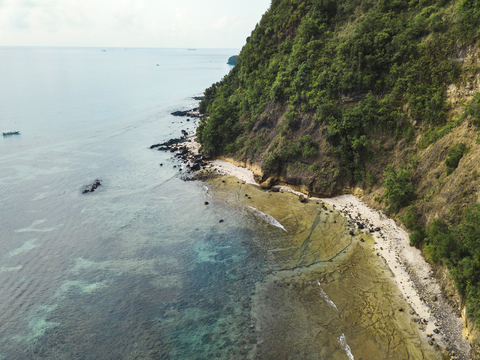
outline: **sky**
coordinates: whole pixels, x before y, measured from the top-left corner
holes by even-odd
[[[58,46],[103,47],[152,47],[175,48],[241,48],[250,34],[270,5],[271,0],[242,0],[238,1],[226,0],[0,0],[0,46]]]

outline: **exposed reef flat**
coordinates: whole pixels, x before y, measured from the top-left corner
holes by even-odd
[[[266,191],[248,185],[233,177],[222,177],[207,182],[209,200],[214,209],[216,201],[233,206],[242,207],[251,220],[264,222],[269,236],[259,245],[267,254],[267,260],[271,273],[264,282],[256,284],[256,293],[252,312],[257,340],[249,357],[267,359],[290,358],[369,359],[443,359],[442,350],[427,338],[410,312],[410,307],[381,257],[377,256],[374,249],[376,239],[368,232],[359,230],[357,224],[331,205],[320,201],[300,202],[297,194]]]
[[[390,310],[405,314],[409,320],[409,328],[419,332],[421,342],[437,349],[441,349],[453,359],[470,359],[470,344],[462,336],[463,325],[462,320],[446,302],[442,297],[439,285],[431,275],[430,265],[423,258],[419,250],[409,246],[408,234],[392,220],[387,218],[380,212],[374,210],[352,195],[347,195],[327,199],[313,198],[284,186],[274,186],[267,192],[260,190],[254,178],[252,171],[215,158],[204,165],[205,170],[227,176],[233,176],[232,180],[219,180],[214,176],[197,176],[201,180],[210,180],[216,187],[216,191],[230,182],[235,186],[254,185],[253,191],[264,194],[269,198],[273,196],[287,196],[279,193],[292,193],[295,204],[295,211],[290,204],[290,216],[294,216],[297,223],[303,225],[294,229],[287,224],[291,218],[274,216],[284,204],[278,201],[268,202],[259,207],[253,205],[260,196],[248,196],[244,198],[235,191],[237,201],[240,199],[251,207],[273,218],[286,228],[289,240],[288,246],[272,249],[269,253],[273,268],[277,268],[284,275],[290,272],[336,261],[354,248],[360,247],[365,254],[363,259],[382,273],[373,276],[388,278],[394,288],[398,288],[398,296],[405,304],[396,303],[392,299]],[[333,220],[324,222],[318,227],[319,216],[315,215],[305,222],[299,214],[304,213],[306,208],[313,206],[319,211],[327,211],[326,204]],[[192,136],[184,145],[192,156],[198,155],[199,145]],[[407,350],[400,358],[405,355],[415,358],[430,358],[424,351],[422,357]],[[310,283],[320,280],[309,275]],[[376,298],[384,296],[376,289]],[[388,343],[397,341],[393,339],[382,339]],[[374,284],[369,284],[371,289],[377,288]],[[356,236],[361,236],[355,241],[351,240]],[[320,274],[316,277],[329,278]],[[337,241],[328,240],[328,236]],[[344,235],[345,229],[350,229]],[[282,281],[283,277],[275,280]]]

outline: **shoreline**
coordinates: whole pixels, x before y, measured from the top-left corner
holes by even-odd
[[[457,316],[442,294],[438,282],[434,277],[430,264],[426,262],[420,250],[410,246],[408,233],[391,219],[385,216],[383,212],[372,209],[360,199],[353,195],[343,195],[331,198],[309,198],[307,194],[294,190],[287,186],[277,185],[272,187],[270,191],[281,192],[289,192],[297,195],[305,201],[315,201],[324,203],[342,214],[349,223],[355,227],[357,232],[371,233],[375,241],[371,249],[382,261],[391,274],[391,279],[396,285],[410,309],[397,309],[397,311],[408,311],[419,330],[420,335],[426,343],[440,348],[453,359],[466,360],[470,358],[471,347],[469,342],[463,336],[464,325],[462,318]],[[210,159],[202,165],[205,170],[213,172],[221,176],[233,176],[247,184],[257,187],[262,187],[255,181],[253,172],[246,168],[237,166],[227,161],[219,159]],[[196,135],[186,137],[186,142],[182,144],[194,158],[199,155],[200,144],[196,140]]]
[[[458,317],[442,295],[439,284],[433,276],[433,271],[422,255],[420,250],[410,246],[408,233],[380,211],[372,209],[360,199],[352,195],[343,195],[331,198],[309,198],[307,194],[296,191],[286,186],[273,186],[274,191],[294,193],[311,201],[321,201],[338,211],[360,231],[370,232],[374,236],[375,242],[372,251],[381,258],[391,274],[392,279],[400,291],[404,299],[410,306],[409,311],[420,331],[422,338],[432,346],[438,346],[444,349],[452,359],[470,359],[470,343],[464,339],[462,332],[464,328],[462,318]],[[217,159],[209,162],[209,169],[214,171],[223,176],[233,176],[248,184],[259,187],[254,179],[253,172],[247,168],[239,167],[225,161]],[[192,153],[197,154],[200,146],[196,141],[196,137],[191,137],[187,146]],[[363,231],[358,224],[362,225]]]

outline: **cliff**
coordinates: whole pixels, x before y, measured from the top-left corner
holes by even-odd
[[[226,77],[206,90],[200,109],[208,115],[203,118],[196,133],[204,153],[231,159],[254,169],[259,181],[266,184],[288,184],[312,195],[331,196],[355,190],[373,207],[383,209],[411,230],[411,244],[423,249],[427,259],[435,264],[445,292],[459,312],[463,312],[471,332],[470,339],[479,353],[477,327],[480,323],[480,249],[480,207],[477,196],[480,184],[480,70],[479,65],[480,4],[473,0],[305,0],[273,0],[271,6],[248,39],[239,56],[237,64]]]

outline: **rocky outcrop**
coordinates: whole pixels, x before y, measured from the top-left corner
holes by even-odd
[[[92,193],[93,192],[100,186],[101,186],[101,180],[97,179],[94,182],[88,185],[86,185],[82,191],[82,194]]]

